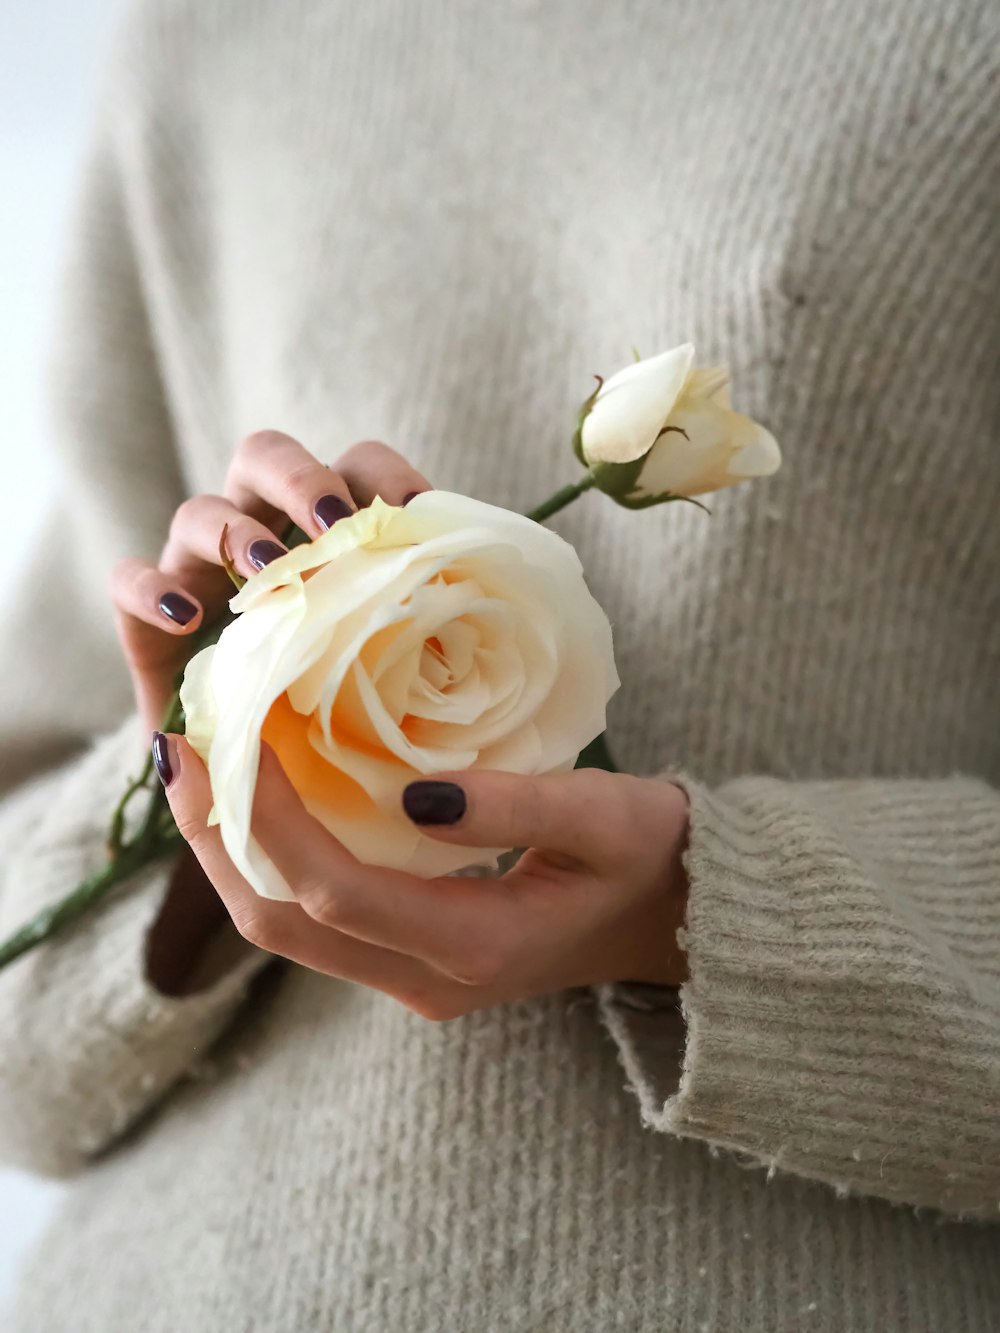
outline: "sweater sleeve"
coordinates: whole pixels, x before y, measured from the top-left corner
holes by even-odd
[[[744,1162],[828,1182],[841,1193],[866,1194],[964,1216],[995,1220],[1000,1214],[1000,795],[975,778],[790,782],[761,777],[740,778],[712,791],[676,772],[665,776],[689,792],[690,834],[685,859],[689,881],[688,919],[678,938],[688,955],[689,979],[675,1004],[667,990],[624,983],[596,987],[599,1008],[648,1126],[735,1151]]]
[[[155,327],[145,298],[141,257],[132,222],[128,166],[131,105],[121,81],[132,54],[119,48],[102,96],[76,206],[70,253],[65,263],[50,377],[52,433],[60,483],[45,526],[5,608],[0,631],[0,925],[4,938],[43,906],[63,896],[102,864],[110,811],[143,760],[148,742],[133,711],[128,677],[115,641],[106,583],[111,566],[126,553],[155,557],[183,491],[168,400],[161,375]],[[0,1158],[50,1175],[67,1175],[110,1142],[181,1077],[236,1013],[249,977],[271,957],[238,939],[211,983],[195,994],[171,998],[153,989],[144,972],[145,938],[160,909],[174,862],[142,871],[87,917],[0,972]]]

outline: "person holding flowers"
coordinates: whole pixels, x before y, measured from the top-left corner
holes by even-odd
[[[996,466],[987,349],[996,330],[983,180],[989,104],[982,16],[969,12],[945,35],[936,5],[841,6],[791,26],[763,5],[710,20],[680,4],[618,12],[593,4],[476,11],[440,6],[195,6],[143,2],[123,22],[91,143],[52,374],[62,489],[6,627],[0,848],[0,1158],[74,1183],[23,1276],[9,1325],[16,1333],[331,1330],[984,1330],[1000,1304],[1000,902]],[[826,57],[849,39],[861,52],[850,78]]]

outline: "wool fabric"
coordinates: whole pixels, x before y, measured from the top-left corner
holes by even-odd
[[[781,474],[713,497],[711,517],[685,504],[630,514],[592,492],[552,521],[580,552],[592,590],[613,617],[622,687],[610,711],[610,741],[622,768],[681,783],[691,796],[686,986],[586,986],[433,1024],[378,992],[277,961],[231,934],[232,962],[193,995],[164,996],[146,978],[143,951],[171,866],[144,871],[104,906],[0,975],[0,1156],[73,1184],[23,1273],[9,1333],[694,1333],[705,1330],[985,1333],[1000,1321],[1000,454],[997,447],[997,11],[984,0],[753,0],[515,0],[500,6],[461,0],[140,0],[124,13],[107,63],[67,252],[49,382],[61,485],[33,563],[3,629],[0,926],[5,932],[100,865],[108,812],[145,751],[106,598],[107,572],[125,554],[154,558],[184,496],[219,489],[235,444],[252,429],[280,427],[327,461],[360,438],[386,439],[439,485],[524,511],[578,474],[568,437],[592,378],[691,338],[700,364],[730,367],[735,406],[768,425],[784,448]]]

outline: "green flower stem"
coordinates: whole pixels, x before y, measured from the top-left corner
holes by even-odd
[[[116,886],[146,866],[174,851],[183,841],[173,822],[165,794],[154,774],[151,754],[138,777],[129,783],[111,817],[108,839],[108,862],[67,895],[39,912],[0,945],[0,970],[46,940],[51,938],[99,903]],[[525,516],[540,523],[595,485],[595,478],[588,472],[582,480],[565,486]],[[576,767],[596,767],[618,772],[608,749],[604,732],[581,751]],[[134,838],[124,841],[126,809],[140,790],[148,794],[149,800]],[[235,618],[229,613],[207,626],[192,640],[190,657],[219,638],[224,628]],[[184,725],[178,685],[169,701],[160,729],[165,732],[179,732]],[[300,545],[309,538],[293,524],[284,535],[286,547]]]
[[[138,839],[123,847],[112,861],[80,884],[73,892],[39,913],[0,945],[0,969],[62,930],[97,904],[118,884],[139,870],[173,851],[182,841],[175,827],[171,836],[158,831],[156,836],[142,841]]]
[[[540,523],[544,522],[547,518],[564,508],[586,491],[595,485],[595,477],[589,472],[578,482],[572,483],[562,488],[538,506],[527,513],[526,517]]]
[[[540,523],[569,504],[596,484],[596,477],[589,472],[578,482],[572,483],[562,488],[537,507],[527,513],[526,517]],[[619,771],[611,755],[606,732],[602,732],[581,751],[574,768],[598,768],[611,772]]]

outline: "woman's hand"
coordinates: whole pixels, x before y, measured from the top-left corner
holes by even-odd
[[[264,745],[253,811],[252,832],[295,894],[294,903],[261,899],[232,866],[217,829],[206,824],[212,800],[207,770],[182,736],[166,736],[158,765],[174,818],[242,936],[260,947],[316,970],[380,989],[427,1018],[444,1020],[510,1000],[603,981],[632,980],[677,985],[688,975],[675,935],[685,916],[685,880],[680,858],[687,830],[687,800],[680,788],[662,781],[588,769],[538,778],[471,770],[410,783],[403,806],[427,835],[456,844],[529,847],[514,868],[498,879],[449,877],[426,879],[361,863],[307,813],[272,751]]]
[[[221,495],[198,495],[178,508],[158,564],[126,559],[113,571],[112,590],[118,636],[131,673],[138,710],[149,732],[159,726],[178,671],[191,654],[190,638],[208,618],[220,613],[234,592],[219,551],[222,528],[228,524],[227,546],[237,571],[247,578],[284,551],[278,539],[292,520],[312,538],[378,495],[390,503],[399,503],[431,484],[402,457],[382,442],[364,441],[350,448],[331,468],[323,465],[296,440],[278,431],[261,431],[248,436],[236,451]],[[192,857],[184,857],[176,867],[168,893],[147,938],[145,965],[147,979],[161,992],[177,996],[211,983],[226,964],[225,947],[217,950],[206,971],[206,944],[226,944],[219,931],[229,921],[222,903]]]
[[[121,562],[113,572],[111,588],[119,639],[131,673],[139,713],[150,731],[159,724],[176,675],[191,651],[183,642],[199,629],[205,618],[219,613],[234,592],[218,551],[223,527],[228,525],[227,544],[237,572],[248,577],[285,551],[278,539],[291,520],[313,538],[378,495],[396,505],[415,493],[432,487],[401,455],[379,441],[364,441],[351,447],[331,468],[322,464],[295,439],[276,431],[261,431],[248,436],[236,451],[221,495],[198,495],[179,506],[168,539],[156,566],[134,558]]]

